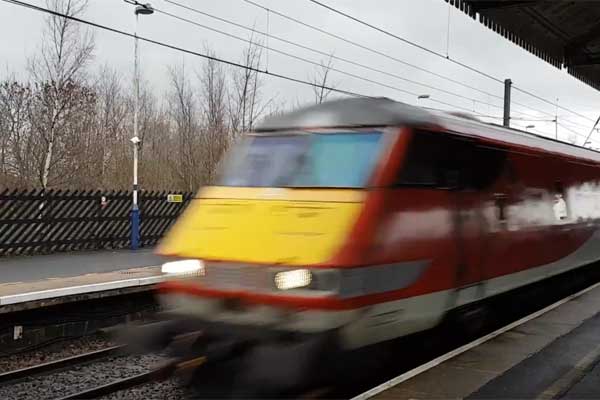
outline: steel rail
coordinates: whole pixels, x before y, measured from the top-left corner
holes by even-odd
[[[183,361],[179,360],[167,362],[165,365],[156,369],[129,377],[121,379],[88,389],[56,399],[58,400],[92,399],[108,395],[112,393],[155,381],[163,380],[175,373],[198,367],[207,361],[205,357],[199,357]]]
[[[0,373],[0,384],[25,378],[45,373],[52,372],[67,367],[106,357],[117,354],[122,351],[125,347],[123,344],[106,348],[56,360],[33,366],[10,371],[2,373]]]
[[[152,371],[138,374],[134,376],[118,380],[99,386],[62,397],[56,400],[92,399],[105,396],[118,391],[126,389],[146,383],[148,383],[156,379],[159,372],[163,375],[161,370]]]

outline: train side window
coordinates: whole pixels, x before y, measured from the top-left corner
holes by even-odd
[[[496,204],[497,215],[498,221],[502,223],[506,223],[507,221],[506,209],[507,207],[507,196],[504,194],[500,193],[496,193],[494,196]]]
[[[472,157],[470,164],[475,168],[471,168],[472,173],[470,185],[473,189],[480,190],[490,186],[500,177],[502,173],[507,167],[507,153],[505,150],[498,148],[494,148],[482,145],[473,145],[471,149]]]
[[[471,139],[461,137],[447,133],[438,133],[416,130],[409,145],[405,161],[399,172],[397,184],[403,186],[420,186],[449,189],[463,189],[480,190],[489,186],[497,179],[505,166],[506,154],[504,150],[484,146]]]
[[[439,186],[440,180],[437,167],[442,150],[438,142],[442,139],[436,139],[432,133],[424,132],[415,132],[408,149],[404,164],[401,168],[397,183],[400,185],[419,186]]]
[[[567,220],[569,216],[568,207],[566,201],[566,193],[563,185],[560,181],[555,182],[553,211],[557,220]]]

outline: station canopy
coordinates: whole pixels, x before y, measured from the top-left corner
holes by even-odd
[[[482,24],[558,68],[566,68],[568,73],[600,91],[600,1],[518,1],[506,0],[500,1],[478,0],[444,0],[474,19],[478,19]]]

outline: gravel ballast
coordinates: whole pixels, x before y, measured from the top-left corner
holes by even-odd
[[[0,399],[6,400],[27,399],[54,399],[92,388],[149,371],[163,361],[162,357],[155,355],[137,355],[135,356],[124,356],[112,357],[82,365],[77,365],[62,371],[45,375],[37,376],[18,382],[0,388]],[[170,386],[166,385],[156,389],[162,392],[159,397],[149,397],[143,394],[141,398],[178,398],[176,397],[165,397]],[[140,386],[139,389],[145,386],[154,387],[159,383]]]
[[[29,367],[78,355],[93,351],[104,349],[114,345],[111,341],[101,336],[90,336],[86,337],[57,342],[47,346],[42,347],[36,350],[28,351],[0,357],[0,373],[6,372]]]
[[[185,398],[185,391],[178,384],[177,379],[170,379],[162,382],[154,382],[114,393],[108,396],[102,397],[101,400],[131,400],[144,399],[177,400]]]

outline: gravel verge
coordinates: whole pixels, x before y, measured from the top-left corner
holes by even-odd
[[[0,399],[6,400],[29,399],[55,399],[84,390],[148,371],[165,359],[156,355],[140,355],[132,356],[128,355],[108,358],[88,364],[74,366],[70,369],[50,374],[33,377],[20,382],[0,387]]]
[[[159,382],[154,382],[114,393],[108,396],[102,397],[101,400],[135,400],[139,399],[164,400],[174,400],[185,399],[185,390],[180,386],[175,378],[174,378]]]
[[[109,339],[96,335],[92,336],[57,342],[32,351],[22,352],[6,356],[0,357],[0,372],[6,372],[29,367],[44,363],[103,349],[114,345]]]

